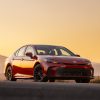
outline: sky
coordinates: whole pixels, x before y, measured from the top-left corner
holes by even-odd
[[[44,44],[59,45],[64,46],[68,48],[72,51],[77,54],[79,54],[83,57],[87,58],[94,62],[99,62],[100,64],[100,44],[99,46],[100,40],[100,0],[0,0],[0,54],[5,56],[9,56],[11,54],[17,49],[22,46],[28,44]]]

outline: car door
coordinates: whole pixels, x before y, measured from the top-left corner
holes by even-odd
[[[22,47],[15,52],[14,55],[12,64],[13,66],[13,70],[15,74],[22,74],[23,73],[23,69],[21,65],[21,63],[23,60],[24,55],[26,47],[25,45],[24,47]]]
[[[33,67],[35,63],[35,59],[34,59],[30,57],[25,55],[23,58],[23,60],[21,62],[21,66],[23,69],[23,74],[28,75],[33,75]],[[34,50],[32,46],[27,46],[26,51],[25,49],[25,54],[28,53],[30,53],[31,52],[34,57],[35,54]]]

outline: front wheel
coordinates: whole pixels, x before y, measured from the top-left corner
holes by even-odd
[[[76,79],[76,81],[75,79],[76,83],[89,83],[90,81],[90,79]]]
[[[48,80],[45,74],[45,77],[43,71],[43,70],[40,64],[39,64],[35,66],[34,71],[34,76],[33,74],[34,78],[34,81],[37,82],[47,82]]]
[[[10,67],[9,65],[6,69],[5,75],[7,80],[11,81],[15,81],[17,80],[13,77],[13,73],[11,65]]]

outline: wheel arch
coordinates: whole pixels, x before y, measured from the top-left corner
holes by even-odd
[[[7,67],[11,66],[12,68],[11,63],[8,63],[5,68],[4,71],[4,75],[6,72]]]
[[[40,62],[36,62],[34,65],[34,66],[33,70],[36,66],[36,65],[40,64],[41,66],[42,67],[43,67],[41,63]]]
[[[34,65],[33,71],[38,64],[39,64],[43,72],[43,77],[44,77],[42,81],[45,82],[49,81],[48,80],[47,76],[45,72],[44,67],[41,62],[36,62]],[[34,73],[33,72],[33,74],[34,74]],[[33,75],[33,77],[34,77],[34,76]]]
[[[40,64],[42,69],[43,69],[44,72],[44,68],[43,65],[39,62],[37,62],[34,64],[33,71],[34,69],[36,66],[36,65]]]

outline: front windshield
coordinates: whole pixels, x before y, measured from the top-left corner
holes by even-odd
[[[35,48],[38,56],[39,55],[47,55],[60,56],[75,56],[75,54],[71,52],[71,51],[64,47],[58,46],[54,46],[42,45],[39,45],[35,46]]]

